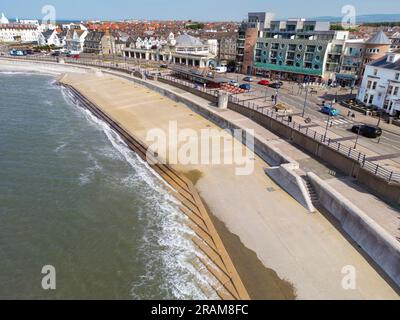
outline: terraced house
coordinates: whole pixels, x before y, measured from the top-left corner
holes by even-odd
[[[116,44],[115,37],[108,31],[105,32],[101,31],[90,31],[86,37],[84,41],[84,45],[83,49],[85,53],[90,53],[100,55],[111,55],[116,53]]]

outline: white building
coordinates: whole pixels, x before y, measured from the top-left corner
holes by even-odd
[[[143,40],[139,38],[131,43],[124,51],[124,56],[127,58],[131,58],[155,61],[162,61],[175,64],[203,68],[208,67],[214,64],[217,55],[210,52],[210,48],[208,44],[195,37],[186,34],[178,36],[175,40],[175,36],[171,33],[167,40],[150,38],[146,38]]]
[[[208,42],[207,43],[209,48],[210,53],[214,55],[218,55],[219,53],[219,44],[217,39],[210,39],[206,41]]]
[[[50,30],[40,33],[39,36],[38,44],[41,46],[46,46],[44,45],[60,47],[63,46],[62,42],[56,29],[52,30]]]
[[[13,23],[11,24],[0,24],[0,42],[10,43],[17,42],[23,43],[38,42],[39,32],[36,26],[32,25],[24,25]]]
[[[88,34],[88,30],[75,29],[71,29],[67,31],[66,40],[66,49],[72,53],[73,54],[78,54],[82,52],[83,52],[84,48],[85,39]]]
[[[358,100],[365,103],[368,106],[374,106],[393,116],[400,117],[400,52],[386,54],[386,56],[366,65],[365,71],[360,89],[358,95]]]

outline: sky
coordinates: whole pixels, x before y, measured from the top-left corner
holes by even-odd
[[[276,0],[272,1],[266,0],[107,0],[0,0],[0,12],[4,12],[8,18],[39,18],[43,16],[41,12],[43,6],[52,5],[56,8],[57,19],[84,19],[117,20],[121,19],[174,20],[223,21],[240,21],[246,18],[248,12],[265,11],[275,13],[277,18],[332,16],[341,16],[341,8],[346,5],[354,5],[357,15],[370,14],[400,13],[400,0],[308,0],[304,1],[294,0]]]

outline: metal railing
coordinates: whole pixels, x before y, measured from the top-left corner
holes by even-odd
[[[286,118],[290,115],[283,115],[273,110],[257,104],[253,101],[243,101],[233,95],[229,95],[229,102],[233,103],[251,110],[269,118],[273,119],[294,130],[301,133],[326,146],[333,151],[338,152],[359,163],[361,168],[389,182],[395,182],[400,183],[400,173],[387,169],[381,165],[367,160],[367,156],[353,148],[347,146],[332,140],[312,129],[295,122],[290,122]],[[113,69],[131,74],[136,71],[142,72],[146,70],[139,67],[133,67],[126,64],[122,65],[115,62],[106,62],[98,60],[84,59],[63,58],[65,63],[104,68]],[[210,89],[199,84],[195,84],[189,81],[166,75],[158,74],[159,77],[200,92],[206,93],[214,97],[218,97],[218,89]],[[44,56],[26,56],[24,57],[10,57],[16,60],[28,60],[37,61],[56,62],[60,59],[56,57]]]
[[[292,129],[301,133],[326,146],[333,151],[338,152],[359,163],[361,168],[389,182],[396,182],[400,183],[400,172],[396,172],[387,169],[381,165],[367,160],[367,156],[355,149],[333,140],[318,132],[293,121],[291,122],[287,119],[289,115],[283,115],[270,108],[259,105],[253,101],[243,101],[233,95],[229,95],[229,102],[236,104],[273,119]],[[205,92],[214,96],[218,96],[218,90],[206,89],[201,86],[195,85],[186,81],[169,76],[163,76],[161,77],[181,85],[185,85],[190,88]]]

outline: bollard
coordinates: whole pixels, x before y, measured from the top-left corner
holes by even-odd
[[[218,107],[219,109],[224,110],[228,108],[229,94],[220,91],[218,97]]]

